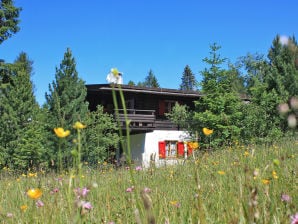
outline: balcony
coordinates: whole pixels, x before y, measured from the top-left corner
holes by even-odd
[[[129,122],[129,128],[131,132],[136,133],[149,132],[155,130],[178,130],[178,126],[172,123],[170,120],[166,119],[157,119],[155,114],[155,110],[143,110],[131,109],[127,109],[127,112],[126,117]],[[119,110],[114,112],[114,116],[116,120],[117,119],[117,115],[118,113],[118,118],[120,123],[123,130],[126,130],[126,121],[124,111],[123,109],[119,109]]]

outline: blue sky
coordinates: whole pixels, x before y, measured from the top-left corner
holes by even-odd
[[[143,81],[151,68],[161,87],[168,88],[179,88],[184,67],[188,64],[198,80],[202,79],[200,73],[206,66],[202,59],[209,56],[210,45],[215,42],[221,46],[220,54],[234,63],[239,56],[244,56],[248,53],[258,53],[266,55],[276,35],[289,36],[295,35],[297,40],[298,26],[298,5],[296,0],[252,0],[248,1],[234,0],[212,0],[208,1],[192,0],[89,0],[82,1],[68,0],[53,0],[49,1],[31,0],[15,0],[15,5],[22,8],[20,25],[21,31],[0,45],[0,57],[7,62],[13,62],[20,52],[26,52],[33,63],[34,72],[32,79],[35,86],[35,93],[37,101],[41,104],[45,102],[45,94],[48,90],[48,85],[55,79],[55,68],[59,67],[67,47],[71,49],[76,60],[78,75],[88,84],[106,83],[106,77],[113,66],[123,73],[124,84],[131,80],[135,82]]]

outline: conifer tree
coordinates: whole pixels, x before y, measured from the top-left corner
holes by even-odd
[[[151,69],[150,69],[148,74],[145,79],[144,83],[142,83],[142,86],[147,87],[159,88],[160,86],[156,77]]]
[[[192,72],[189,66],[187,64],[184,69],[184,71],[181,79],[182,81],[182,83],[180,85],[180,90],[195,90],[196,86],[196,81],[195,76]]]
[[[52,148],[51,159],[57,162],[57,158],[55,157],[55,153],[58,148],[58,139],[54,136],[53,132],[53,128],[58,127],[62,127],[65,129],[71,130],[75,122],[79,121],[83,123],[87,120],[88,110],[88,104],[86,101],[87,90],[85,86],[84,82],[78,75],[76,68],[76,63],[74,58],[70,49],[68,48],[65,53],[62,61],[60,65],[56,70],[55,79],[49,87],[49,93],[46,93],[46,102],[45,106],[48,110],[49,118],[48,126],[51,138],[52,138],[54,143],[51,147]],[[71,140],[65,140],[62,146],[64,154],[63,156],[66,162],[70,163]]]
[[[275,89],[280,96],[285,100],[290,96],[298,96],[298,46],[294,36],[288,38],[286,43],[282,43],[279,35],[277,35],[273,41],[271,49],[269,50],[268,57],[270,61],[270,71],[264,80],[268,83],[268,89]]]
[[[211,47],[210,57],[203,60],[211,67],[205,69],[202,73],[203,79],[201,83],[203,96],[201,99],[195,102],[196,107],[193,120],[194,130],[200,130],[204,127],[215,130],[213,134],[213,139],[212,144],[215,145],[229,144],[239,136],[241,129],[237,126],[241,117],[240,106],[240,98],[237,92],[234,91],[231,84],[235,74],[231,71],[222,69],[221,65],[226,61],[219,55],[218,51],[221,47],[214,43]],[[203,144],[207,142],[207,140],[201,132]]]
[[[135,86],[136,84],[135,85],[134,81],[130,80],[127,85],[131,86]]]
[[[0,111],[1,115],[0,117],[1,133],[0,137],[1,147],[4,153],[3,157],[4,163],[12,166],[14,165],[19,154],[22,150],[20,142],[23,141],[27,141],[29,137],[38,145],[38,141],[43,139],[39,136],[37,139],[33,132],[30,136],[27,135],[26,130],[32,130],[32,126],[36,127],[37,117],[39,111],[39,107],[35,99],[33,91],[33,84],[31,80],[32,68],[32,63],[29,59],[26,53],[21,53],[14,63],[9,66],[8,72],[10,72],[9,79],[4,88],[1,89]],[[23,164],[31,160],[30,156],[27,154],[22,159]],[[41,128],[40,124],[37,128]]]
[[[19,31],[19,27],[18,25],[20,20],[18,19],[21,8],[16,7],[14,6],[14,2],[11,0],[0,0],[0,44],[4,41],[9,38],[14,34]]]

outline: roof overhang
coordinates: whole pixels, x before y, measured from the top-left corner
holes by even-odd
[[[143,87],[126,85],[122,85],[104,84],[89,84],[91,85],[86,85],[88,91],[96,92],[107,91],[120,91],[134,93],[150,94],[157,95],[164,95],[181,96],[194,98],[198,98],[202,96],[201,92],[195,91],[186,91],[173,89],[161,88],[155,88]]]

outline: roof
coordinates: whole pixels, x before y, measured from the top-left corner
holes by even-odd
[[[189,90],[182,90],[163,88],[158,88],[144,87],[127,85],[100,84],[90,84],[86,85],[88,91],[95,92],[105,91],[120,90],[119,86],[120,86],[122,91],[125,92],[140,93],[158,95],[167,95],[180,96],[196,98],[201,97],[202,95],[199,91]]]

